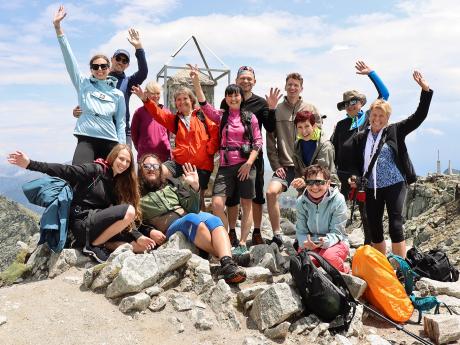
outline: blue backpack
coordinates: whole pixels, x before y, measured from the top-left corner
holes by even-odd
[[[402,274],[404,281],[404,286],[405,290],[411,301],[414,307],[419,313],[417,323],[421,323],[423,311],[428,311],[435,308],[435,315],[440,313],[439,307],[442,305],[446,307],[450,314],[452,314],[451,310],[444,302],[440,302],[435,296],[416,297],[413,292],[414,285],[416,280],[420,279],[420,275],[413,271],[407,261],[401,257],[397,255],[390,253],[387,257],[390,262],[393,266],[398,268],[398,271]]]

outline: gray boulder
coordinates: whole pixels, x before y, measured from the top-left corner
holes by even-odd
[[[244,289],[243,289],[237,293],[237,297],[238,303],[243,304],[248,301],[254,299],[256,296],[270,287],[270,285],[262,284],[264,285],[257,285]]]
[[[176,250],[166,249],[164,250],[157,250],[150,254],[141,254],[129,257],[124,261],[123,266],[117,276],[107,288],[106,293],[106,297],[111,298],[115,298],[129,293],[138,292],[145,288],[152,286],[158,281],[167,273],[176,269],[184,265],[188,261],[192,253],[188,250]]]
[[[303,310],[300,298],[295,291],[290,288],[288,284],[284,283],[278,283],[280,284],[275,284],[257,296],[254,300],[250,313],[251,318],[254,320],[260,331],[272,327],[286,320],[291,316]]]
[[[269,269],[258,266],[254,266],[256,267],[249,267],[245,268],[246,274],[247,276],[246,283],[267,282],[271,282],[272,280],[272,274]]]
[[[64,249],[59,253],[51,253],[48,263],[48,268],[49,272],[48,277],[53,278],[59,275],[76,265],[77,261],[77,251],[74,249]]]
[[[289,219],[285,218],[281,218],[280,221],[280,226],[284,235],[288,236],[295,235],[296,233],[295,223],[294,225]]]
[[[194,307],[194,302],[190,299],[184,296],[180,295],[173,295],[170,301],[174,309],[179,312],[190,310]]]
[[[234,330],[238,330],[241,328],[240,323],[237,317],[236,311],[233,305],[232,300],[232,293],[230,288],[228,284],[221,278],[216,285],[210,289],[206,296],[204,296],[204,300],[209,304],[216,315],[217,320],[224,326]]]
[[[188,240],[185,236],[185,235],[180,232],[176,232],[168,239],[169,240],[157,249],[161,251],[164,250],[179,250],[186,249],[195,254],[199,254],[199,251],[194,244],[189,241]]]
[[[267,338],[274,339],[283,339],[287,336],[291,323],[290,323],[286,321],[272,328],[269,328],[265,329],[264,334]]]
[[[142,311],[146,310],[149,306],[150,302],[150,297],[146,294],[144,292],[131,296],[126,297],[122,299],[119,306],[119,310],[124,313],[126,313],[138,311]]]
[[[442,282],[425,278],[421,278],[416,284],[417,289],[423,294],[438,295],[445,295],[457,298],[460,298],[460,280],[456,282]]]
[[[362,295],[367,287],[367,285],[366,281],[358,277],[354,276],[350,274],[346,274],[342,273],[342,276],[352,295],[355,299],[359,299]]]
[[[157,312],[162,310],[166,305],[168,300],[167,299],[165,296],[157,296],[159,297],[154,297],[151,301],[151,302],[148,308],[150,310],[153,312]]]

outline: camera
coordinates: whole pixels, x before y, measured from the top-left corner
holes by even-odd
[[[240,150],[241,156],[244,158],[248,158],[252,150],[252,146],[248,144],[242,144]]]

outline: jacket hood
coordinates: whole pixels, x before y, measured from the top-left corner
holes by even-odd
[[[116,87],[118,80],[116,77],[109,75],[105,80],[101,80],[96,78],[92,76],[91,75],[90,80],[92,83],[101,84],[105,84],[111,87],[116,88]]]

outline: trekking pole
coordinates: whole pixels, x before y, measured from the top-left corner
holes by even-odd
[[[434,345],[432,342],[428,341],[405,329],[403,325],[398,324],[394,322],[385,316],[381,314],[375,310],[364,304],[358,301],[356,302],[360,304],[365,308],[365,309],[381,319],[389,323],[393,326],[398,330],[402,331],[420,342],[425,345]]]
[[[353,200],[351,210],[351,214],[350,218],[347,222],[346,226],[350,226],[353,222],[353,217],[356,204],[356,201],[358,189],[356,188],[354,189]]]

